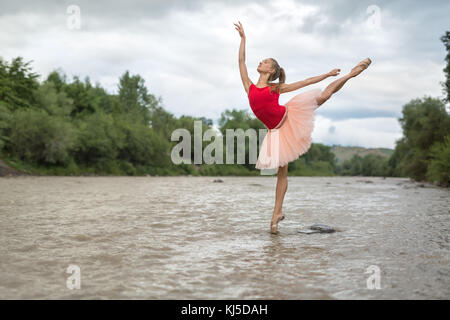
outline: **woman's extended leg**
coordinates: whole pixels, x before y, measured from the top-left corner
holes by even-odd
[[[342,87],[350,78],[355,77],[358,75],[371,64],[371,60],[368,58],[362,61],[355,67],[351,70],[351,72],[344,76],[336,80],[331,83],[322,91],[321,96],[317,98],[318,107],[319,106],[321,105],[331,97],[331,95],[341,89]]]
[[[277,178],[276,193],[275,205],[271,222],[270,230],[271,228],[271,233],[277,233],[278,223],[282,215],[282,207],[285,194],[287,190],[288,183],[287,178],[288,165],[278,168]]]

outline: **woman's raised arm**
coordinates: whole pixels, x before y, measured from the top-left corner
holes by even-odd
[[[246,39],[245,35],[244,30],[241,23],[238,20],[239,24],[234,23],[236,29],[239,33],[241,40],[239,51],[239,60],[238,58],[241,78],[244,88],[248,95],[250,85],[252,83],[248,76],[247,68],[245,62],[245,43]]]
[[[331,76],[336,76],[340,73],[340,69],[333,69],[333,70],[325,74],[320,75],[318,76],[312,77],[302,80],[288,84],[284,84],[280,86],[280,93],[284,93],[296,90],[301,88],[321,81]]]

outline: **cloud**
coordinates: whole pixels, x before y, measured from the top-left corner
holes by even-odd
[[[318,115],[316,119],[315,126],[312,136],[313,143],[318,142],[329,145],[356,146],[371,148],[383,147],[384,148],[395,148],[395,141],[402,137],[402,132],[401,127],[397,119],[391,118],[374,118],[350,119],[335,121]]]

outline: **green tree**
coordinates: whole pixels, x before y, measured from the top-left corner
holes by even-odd
[[[364,176],[388,176],[389,174],[388,159],[379,155],[369,154],[365,156],[364,156],[362,160],[361,167],[361,174]]]
[[[53,115],[68,118],[73,110],[74,106],[72,99],[68,98],[67,94],[63,91],[58,92],[53,82],[46,82],[40,86],[36,89],[35,94],[36,106],[46,111],[49,115]]]
[[[151,165],[159,167],[165,167],[169,161],[169,143],[167,139],[161,136],[151,128],[143,124],[135,124],[128,115],[122,115],[116,119],[116,128],[124,134],[124,142],[121,147],[119,152],[118,159],[124,160],[136,165]]]
[[[11,133],[10,140],[12,153],[17,156],[26,161],[42,164],[67,164],[70,160],[70,153],[74,145],[74,130],[71,124],[59,117],[55,117],[48,115],[45,111],[32,109],[20,109],[15,112],[11,118]]]
[[[97,112],[87,116],[84,119],[75,121],[78,131],[77,136],[76,153],[75,155],[77,162],[89,165],[95,165],[99,163],[116,159],[119,153],[120,149],[124,147],[125,141],[125,133],[116,128],[113,116],[102,112]]]
[[[450,103],[450,31],[446,31],[446,33],[439,39],[444,43],[447,53],[445,60],[447,64],[443,70],[446,78],[446,81],[442,83],[444,95],[445,95],[444,100],[444,102]]]
[[[67,96],[73,100],[74,104],[71,114],[72,117],[82,117],[90,115],[99,111],[98,104],[99,97],[97,96],[95,91],[88,77],[85,78],[84,82],[80,80],[78,76],[74,76],[72,83],[67,84],[62,87]]]
[[[406,169],[406,161],[409,157],[408,154],[410,151],[406,138],[402,137],[396,141],[396,145],[393,153],[388,161],[389,169],[389,175],[397,177],[405,177],[408,175]]]
[[[0,101],[0,152],[10,140],[9,135],[9,131],[12,114],[4,102]]]
[[[403,130],[406,153],[402,155],[401,163],[404,168],[405,172],[415,180],[425,180],[430,153],[429,150],[432,145],[437,142],[443,142],[446,135],[450,134],[450,117],[446,112],[444,103],[441,100],[429,97],[425,97],[422,99],[414,99],[404,106],[402,111],[403,117],[399,119]]]
[[[436,142],[430,149],[430,159],[429,165],[427,169],[427,178],[431,181],[438,183],[438,184],[446,187],[450,186],[450,135],[447,135],[443,142]]]
[[[123,106],[126,113],[131,114],[136,120],[149,125],[151,118],[151,112],[157,107],[161,100],[156,98],[153,94],[149,94],[143,78],[139,75],[130,75],[128,70],[120,77],[118,86],[119,92],[119,99]]]
[[[60,92],[64,87],[67,83],[67,77],[64,72],[61,71],[63,70],[54,70],[56,71],[52,71],[47,77],[47,78],[44,82],[44,84],[49,83],[53,83],[54,86],[57,91]]]
[[[166,139],[166,141],[170,141],[170,137],[173,130],[177,128],[178,122],[175,116],[169,112],[166,111],[163,107],[159,106],[155,106],[152,110],[150,120],[150,127],[156,132]]]
[[[235,129],[240,128],[244,130],[244,131],[250,128],[257,130],[266,128],[261,121],[254,117],[250,115],[250,113],[246,110],[241,110],[234,109],[230,110],[226,110],[222,112],[220,118],[218,122],[220,131],[224,136],[226,133],[226,129]]]
[[[34,91],[39,85],[37,79],[39,76],[31,71],[30,61],[25,63],[22,57],[19,57],[12,59],[11,64],[0,58],[0,100],[11,110],[15,110],[19,108],[30,108],[34,103]]]

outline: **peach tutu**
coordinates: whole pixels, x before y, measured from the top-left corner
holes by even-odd
[[[260,169],[273,169],[286,165],[290,162],[295,160],[308,151],[312,143],[311,134],[314,128],[315,112],[318,106],[316,99],[321,94],[322,90],[317,88],[298,94],[289,100],[285,105],[287,111],[285,119],[279,128],[273,129],[269,129],[262,142],[255,168]]]

